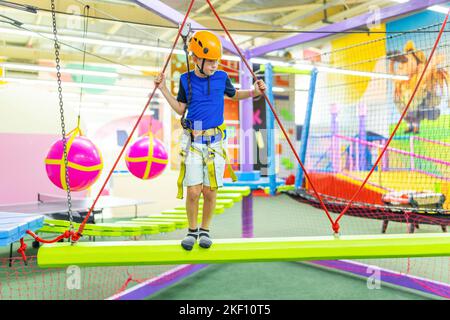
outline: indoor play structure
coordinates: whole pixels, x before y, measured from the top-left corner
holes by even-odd
[[[436,297],[450,298],[449,262],[450,240],[447,230],[450,220],[450,84],[448,69],[450,39],[447,13],[433,15],[428,25],[411,27],[414,16],[383,23],[383,32],[346,34],[331,39],[328,49],[304,58],[305,62],[278,66],[272,63],[252,63],[251,58],[278,51],[337,32],[344,32],[359,27],[365,16],[350,19],[345,23],[323,27],[322,34],[299,34],[242,52],[211,0],[206,0],[206,4],[227,36],[223,41],[224,48],[239,58],[238,70],[240,89],[250,88],[255,80],[264,77],[268,89],[260,100],[246,99],[241,102],[237,124],[231,120],[226,129],[236,133],[227,137],[238,141],[236,181],[227,180],[224,187],[219,189],[215,217],[223,226],[209,251],[196,246],[191,252],[183,251],[176,239],[187,226],[186,207],[181,206],[155,214],[105,223],[88,223],[120,161],[124,161],[130,173],[138,180],[158,179],[169,164],[171,151],[151,130],[135,134],[158,89],[153,88],[141,113],[127,137],[82,220],[74,222],[71,191],[86,189],[97,180],[103,167],[101,151],[91,142],[85,142],[78,128],[66,135],[62,116],[62,140],[53,145],[45,161],[49,178],[57,187],[67,191],[68,220],[49,219],[43,215],[15,214],[1,215],[0,244],[11,247],[10,256],[2,262],[2,278],[8,285],[0,288],[0,298],[23,298],[20,287],[27,277],[14,278],[7,268],[30,268],[45,279],[55,278],[59,284],[63,268],[78,266],[95,279],[89,288],[96,299],[95,285],[105,289],[100,298],[121,299],[138,299],[147,298],[213,264],[291,261],[308,261],[313,265],[366,277],[369,266],[379,269],[385,282]],[[293,119],[297,105],[284,104],[282,95],[277,96],[274,91],[275,83],[287,78],[288,86],[295,88],[295,81],[305,82],[304,101],[296,101],[304,109],[300,125]],[[194,29],[203,27],[189,19],[195,1],[191,0],[183,15],[160,3],[159,9],[170,20],[180,24],[170,51],[161,67],[163,73],[168,69],[182,31],[188,21]],[[386,20],[407,12],[425,9],[419,0],[410,4],[398,4],[394,10],[386,8],[382,15]],[[24,238],[32,236],[38,255],[27,257]],[[78,148],[93,156],[87,163],[72,158]],[[12,258],[12,244],[20,240],[20,258]],[[56,14],[53,7],[54,43],[58,49]],[[142,7],[156,10],[147,0],[136,0]],[[77,298],[76,293],[57,292],[65,298]],[[225,64],[222,69],[233,70],[233,66]],[[258,164],[260,159],[267,159],[266,165]],[[59,69],[58,52],[56,48],[56,64]],[[61,116],[64,111],[60,95]]]

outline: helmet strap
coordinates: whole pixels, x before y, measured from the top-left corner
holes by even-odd
[[[206,76],[206,74],[203,69],[204,69],[205,60],[204,58],[202,59],[201,68],[197,63],[197,68],[198,68],[200,73]]]

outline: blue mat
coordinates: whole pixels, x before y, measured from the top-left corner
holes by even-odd
[[[224,179],[224,186],[228,187],[239,186],[248,186],[252,190],[262,189],[270,186],[270,183],[268,178],[263,177],[253,181],[240,181],[232,182],[231,179]],[[278,179],[276,181],[276,186],[284,185],[285,181]]]
[[[18,241],[25,236],[27,230],[35,231],[43,227],[44,220],[44,216],[42,215],[29,214],[11,213],[0,212],[0,246],[6,246],[14,242]]]

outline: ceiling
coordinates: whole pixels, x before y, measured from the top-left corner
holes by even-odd
[[[84,44],[79,39],[85,37],[92,40],[86,47],[87,54],[85,58],[87,62],[105,63],[140,66],[159,66],[166,54],[142,49],[137,45],[155,46],[168,48],[173,44],[177,30],[177,25],[140,6],[133,1],[115,0],[56,0],[58,34],[62,41],[61,59],[66,62],[80,62],[83,58]],[[381,7],[392,5],[393,1],[385,0],[281,0],[274,2],[262,0],[211,0],[239,46],[244,49],[268,43],[276,39],[292,35],[301,30],[314,30],[330,23],[338,22],[366,12],[371,5]],[[40,61],[54,61],[54,52],[52,38],[52,20],[49,0],[9,0],[17,4],[28,5],[39,8],[35,14],[8,7],[0,4],[0,54],[10,62],[33,63]],[[197,0],[194,5],[190,17],[207,28],[220,29],[219,25],[205,1]],[[189,0],[163,0],[161,2],[184,14],[190,2]],[[82,15],[86,5],[89,5],[89,18],[86,20]],[[14,26],[12,22],[24,23],[20,29]],[[87,21],[87,32],[84,36],[84,26]],[[68,36],[77,37],[76,41]]]

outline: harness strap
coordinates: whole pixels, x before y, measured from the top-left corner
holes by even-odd
[[[234,171],[227,155],[227,151],[223,148],[222,149],[222,156],[225,160],[226,162],[226,166],[230,175],[231,178],[233,182],[235,182],[237,181],[237,177]]]
[[[207,148],[208,152],[207,157],[205,161],[206,167],[207,165],[207,170],[210,183],[210,189],[213,190],[217,190],[218,188],[217,179],[215,169],[215,164],[214,160],[215,156],[215,151],[211,146],[211,138],[209,135],[207,138]]]
[[[190,152],[194,152],[202,158],[204,165],[206,165],[209,179],[211,185],[210,186],[211,190],[217,190],[218,188],[214,159],[216,154],[217,154],[224,158],[226,163],[226,167],[229,171],[231,178],[233,182],[237,181],[237,177],[228,159],[227,152],[223,146],[222,142],[225,137],[224,129],[226,125],[222,124],[221,126],[214,128],[202,131],[200,135],[206,138],[207,152],[206,158],[202,151],[196,148],[192,144],[194,137],[192,129],[185,129],[185,134],[189,136],[188,142],[185,147],[180,153],[181,158],[180,169],[180,173],[177,182],[178,191],[177,196],[178,199],[183,199],[183,183],[186,173],[186,160]],[[218,131],[222,135],[220,150],[219,152],[215,150],[211,147],[211,137],[216,136]]]
[[[187,156],[188,156],[189,150],[191,146],[191,139],[189,139],[186,145],[185,149],[180,151],[181,161],[180,169],[180,173],[177,181],[177,185],[178,189],[177,196],[178,199],[183,199],[183,182],[185,178],[186,170],[186,164],[185,164]]]
[[[221,146],[222,154],[222,156],[225,160],[228,171],[232,180],[232,182],[236,182],[237,181],[237,177],[235,173],[229,160],[229,158],[227,154],[227,150]],[[221,133],[224,140],[226,138],[226,134],[225,131],[226,127],[225,122],[218,127],[217,128]]]

